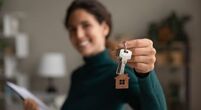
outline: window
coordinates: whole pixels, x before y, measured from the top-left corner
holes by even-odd
[[[120,80],[119,84],[122,85],[126,84],[125,83],[125,80]]]

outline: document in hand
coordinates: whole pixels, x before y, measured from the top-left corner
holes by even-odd
[[[17,85],[14,84],[10,82],[6,82],[6,85],[12,90],[23,100],[25,100],[27,98],[33,99],[38,105],[40,110],[49,110],[49,108],[38,98],[31,93],[26,89]]]

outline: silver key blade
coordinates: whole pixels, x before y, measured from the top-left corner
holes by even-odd
[[[121,61],[120,74],[124,74],[125,67],[127,62],[127,61],[128,60],[123,58]]]
[[[124,59],[121,58],[118,64],[118,65],[117,69],[116,74],[124,74],[125,64],[126,66],[127,61],[128,60]]]
[[[118,62],[118,68],[117,66],[116,74],[119,74],[120,72],[121,64],[122,66],[121,57]]]

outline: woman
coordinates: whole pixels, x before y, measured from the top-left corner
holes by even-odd
[[[115,88],[115,80],[117,65],[109,56],[108,52],[105,46],[106,45],[106,41],[110,34],[112,29],[111,17],[110,14],[102,4],[95,0],[74,0],[68,9],[67,14],[65,20],[65,27],[69,32],[70,40],[79,53],[82,55],[85,62],[85,64],[74,71],[71,78],[71,87],[67,98],[63,105],[61,110],[120,110],[125,103],[131,104],[129,105],[136,110],[166,110],[166,104],[165,100],[164,95],[159,82],[154,71],[153,71],[155,60],[155,50],[151,41],[147,39],[140,39],[127,41],[127,46],[133,53],[133,57],[129,62],[129,66],[127,65],[125,69],[125,73],[127,73],[130,79],[129,82],[129,88],[120,90]],[[30,99],[24,101],[25,110],[38,110],[38,107],[35,102]],[[124,47],[120,43],[119,48]]]

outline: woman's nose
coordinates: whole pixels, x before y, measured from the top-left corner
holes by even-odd
[[[78,39],[82,39],[84,36],[84,30],[80,28],[78,28],[76,34],[76,35]]]

